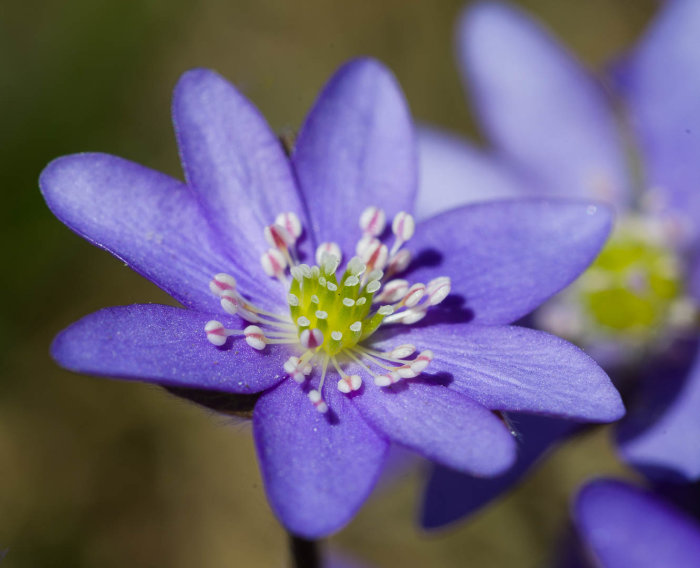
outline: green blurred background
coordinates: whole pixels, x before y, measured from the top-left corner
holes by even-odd
[[[356,55],[373,55],[390,65],[403,86],[416,118],[476,136],[453,61],[453,24],[464,2],[392,0],[313,0],[299,3],[279,0],[105,0],[3,2],[0,15],[0,155],[3,306],[0,319],[0,552],[8,548],[2,567],[162,567],[285,566],[286,538],[267,506],[257,469],[249,426],[201,410],[152,387],[77,376],[56,368],[47,354],[52,336],[72,321],[103,306],[139,302],[171,302],[166,295],[110,257],[75,236],[49,213],[37,189],[37,175],[50,159],[66,153],[93,150],[118,154],[181,178],[170,120],[170,92],[180,73],[194,66],[213,67],[238,85],[261,108],[275,130],[297,129],[320,87],[338,65]],[[414,525],[425,466],[406,470],[381,487],[349,527],[331,540],[331,545],[376,566],[514,567],[543,565],[559,531],[566,527],[569,494],[582,480],[597,473],[623,474],[610,449],[606,430],[597,430],[554,453],[524,485],[466,523],[437,534],[420,534]],[[530,0],[519,3],[545,21],[592,67],[601,64],[635,38],[653,13],[653,0],[594,0],[588,1]]]

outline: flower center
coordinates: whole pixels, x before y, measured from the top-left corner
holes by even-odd
[[[433,354],[428,350],[416,354],[415,346],[407,344],[400,345],[387,352],[372,349],[366,342],[382,324],[414,324],[426,315],[428,308],[443,301],[451,289],[450,278],[440,277],[426,283],[409,284],[406,280],[392,277],[406,269],[411,259],[410,252],[402,247],[412,236],[415,228],[413,217],[405,212],[398,213],[392,223],[393,243],[390,249],[381,239],[386,223],[385,213],[377,207],[368,207],[360,217],[361,237],[356,246],[356,255],[340,270],[342,258],[340,247],[334,242],[323,242],[316,250],[316,266],[298,263],[295,245],[303,230],[295,213],[279,214],[274,224],[265,228],[265,238],[270,246],[260,259],[266,275],[279,279],[287,288],[288,314],[275,314],[256,307],[237,290],[235,278],[227,274],[217,274],[210,284],[211,291],[220,297],[222,308],[229,314],[236,314],[251,324],[242,330],[226,329],[221,322],[212,320],[206,324],[205,331],[210,343],[222,347],[230,336],[243,336],[250,347],[261,350],[268,344],[288,344],[297,352],[284,363],[284,371],[299,384],[309,382],[315,368],[321,371],[317,387],[308,391],[309,399],[320,412],[326,412],[328,407],[322,396],[324,382],[328,374],[336,372],[338,376],[337,388],[347,395],[362,388],[362,377],[357,374],[347,375],[342,367],[353,362],[380,387],[389,387],[400,380],[418,376],[432,360]]]

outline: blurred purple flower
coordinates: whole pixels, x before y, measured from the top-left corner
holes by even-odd
[[[342,67],[325,87],[302,128],[290,159],[257,110],[230,84],[209,70],[188,71],[175,88],[173,114],[186,183],[108,154],[79,154],[56,159],[41,173],[40,186],[51,211],[74,231],[109,251],[173,296],[185,309],[152,304],[108,308],[88,316],[61,332],[52,345],[52,356],[66,368],[83,373],[239,394],[261,393],[253,411],[253,432],[267,495],[278,518],[292,532],[311,539],[331,533],[349,521],[373,488],[390,442],[398,443],[451,468],[481,476],[500,474],[515,461],[515,444],[509,430],[491,410],[531,412],[589,421],[613,421],[624,413],[619,395],[600,368],[579,349],[547,333],[509,326],[572,281],[596,256],[610,229],[610,215],[604,206],[547,200],[526,200],[464,207],[418,223],[411,244],[417,254],[406,273],[415,286],[387,276],[406,268],[407,257],[401,245],[413,232],[412,216],[417,181],[412,127],[404,99],[392,75],[374,60],[356,60]],[[382,243],[385,220],[394,216],[392,250]],[[338,263],[356,253],[336,281]],[[319,266],[300,265],[297,260],[316,257]],[[415,344],[426,351],[411,359]],[[369,309],[378,298],[386,307]]]
[[[687,339],[697,312],[693,304],[700,295],[698,218],[700,214],[700,103],[700,4],[694,0],[675,0],[665,3],[636,48],[611,68],[613,96],[543,29],[519,11],[500,3],[484,2],[471,6],[459,20],[457,45],[461,72],[492,150],[483,151],[456,136],[425,128],[418,139],[422,173],[415,215],[420,219],[463,204],[524,195],[572,196],[607,200],[617,208],[621,227],[617,244],[612,240],[607,257],[581,279],[575,293],[589,303],[572,305],[570,292],[541,312],[539,320],[561,335],[581,342],[612,369],[631,352],[640,377],[633,382],[628,414],[617,434],[621,457],[648,475],[690,480],[700,479],[700,454],[697,449],[700,430],[700,366],[695,342]],[[475,481],[440,471],[429,485],[423,523],[437,527],[475,509],[506,487],[502,480]],[[562,431],[523,426],[522,438],[543,451]],[[653,269],[623,274],[639,249]],[[528,450],[508,476],[524,473],[537,458]],[[611,326],[611,334],[589,322],[596,318]],[[431,500],[435,498],[449,501],[449,515]],[[622,373],[611,373],[618,386],[624,387]],[[638,328],[630,323],[636,317],[647,318]],[[624,116],[620,118],[615,98],[622,102]],[[441,487],[439,479],[451,479],[449,488]],[[642,330],[642,341],[634,336]]]
[[[700,525],[694,520],[670,505],[654,494],[619,481],[609,480],[596,480],[582,487],[572,511],[582,550],[570,555],[570,560],[560,564],[561,568],[592,566],[603,568],[656,568],[661,567],[696,568],[700,559]]]

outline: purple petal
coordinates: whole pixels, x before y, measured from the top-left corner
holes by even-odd
[[[574,518],[583,539],[600,564],[606,568],[657,568],[662,567],[685,568],[696,568],[700,557],[700,526],[693,521],[651,494],[617,481],[602,480],[591,483],[583,488],[578,497],[574,509]]]
[[[173,103],[173,118],[186,178],[196,194],[211,224],[224,245],[235,254],[240,263],[261,276],[265,288],[278,291],[276,295],[283,299],[284,292],[278,284],[266,278],[260,267],[260,257],[269,247],[263,235],[264,227],[273,223],[278,213],[295,212],[304,223],[304,212],[293,178],[291,168],[280,143],[256,108],[229,83],[213,71],[198,69],[184,73],[175,89]]]
[[[480,119],[487,133],[498,149],[520,166],[540,178],[543,191],[555,195],[600,199],[614,203],[626,203],[630,192],[626,158],[612,109],[600,88],[573,57],[544,30],[521,12],[499,3],[483,2],[464,12],[459,29],[459,54],[466,86],[472,90]]]
[[[611,213],[605,206],[563,201],[529,199],[475,204],[441,214],[419,224],[414,238],[409,244],[415,259],[408,277],[413,281],[426,281],[442,275],[452,278],[452,304],[462,302],[463,317],[480,323],[499,324],[510,323],[524,316],[573,281],[595,258],[609,233],[611,225]],[[453,305],[455,312],[460,308]]]
[[[389,348],[398,341],[414,344],[420,349],[431,349],[435,355],[427,371],[450,377],[449,388],[475,400],[492,410],[535,413],[581,420],[606,422],[618,419],[624,415],[624,407],[619,394],[604,371],[582,350],[559,338],[540,331],[511,326],[482,326],[469,323],[411,326],[399,336],[379,344],[380,349]]]
[[[412,212],[417,184],[416,155],[411,119],[401,91],[394,77],[382,64],[370,59],[359,59],[346,64],[330,80],[314,105],[300,133],[292,159],[307,206],[316,242],[333,241],[339,244],[347,258],[354,253],[354,245],[361,235],[358,223],[362,211],[369,206],[383,207],[389,220],[400,211]]]
[[[393,441],[412,449],[432,460],[458,470],[484,476],[498,475],[512,465],[515,457],[515,443],[512,436],[500,420],[480,404],[439,384],[429,384],[417,381],[404,381],[394,387],[381,389],[373,384],[366,384],[362,395],[356,396],[352,399],[369,423]]]
[[[618,86],[627,100],[630,117],[641,144],[647,176],[647,186],[659,192],[682,217],[689,219],[688,227],[697,236],[696,220],[700,213],[700,193],[696,190],[700,176],[700,90],[700,51],[698,43],[698,31],[700,27],[700,4],[695,0],[674,0],[665,4],[637,47],[617,72]]]
[[[474,513],[513,487],[528,473],[532,467],[553,444],[576,427],[572,422],[536,416],[522,415],[518,416],[508,415],[511,423],[517,431],[519,444],[517,461],[514,466],[503,475],[495,478],[478,478],[439,466],[433,468],[424,494],[421,517],[422,528],[433,529],[441,528]]]
[[[255,393],[271,387],[283,378],[282,366],[290,354],[285,347],[270,345],[261,353],[247,346],[242,338],[230,338],[223,348],[214,347],[205,336],[204,325],[213,318],[211,314],[154,304],[107,308],[84,317],[61,332],[55,339],[51,348],[51,354],[60,365],[74,372],[132,380],[140,380],[170,386],[203,388],[235,393]],[[231,325],[236,320],[216,317],[226,325]]]
[[[415,211],[417,219],[421,220],[441,212],[466,204],[503,198],[523,196],[527,191],[524,178],[519,179],[504,162],[476,148],[465,140],[455,135],[432,128],[424,127],[418,130],[418,148],[420,164],[420,179]]]
[[[299,385],[291,381],[284,381],[274,390],[262,396],[255,408],[253,417],[254,435],[264,483],[271,506],[283,525],[294,534],[308,538],[320,538],[338,530],[351,519],[368,496],[378,477],[388,444],[367,425],[347,398],[334,388],[325,388],[325,396],[331,410],[325,416],[317,412]]]
[[[651,477],[690,481],[697,481],[700,477],[700,355],[697,340],[685,345],[677,344],[666,353],[664,359],[658,361],[644,381],[637,388],[637,398],[631,402],[628,417],[620,426],[618,433],[619,451],[624,460],[638,468]]]
[[[56,216],[74,231],[96,245],[109,251],[138,272],[162,288],[186,306],[213,311],[220,311],[218,299],[209,291],[209,281],[217,272],[230,271],[238,277],[244,290],[249,291],[266,306],[272,305],[266,298],[272,288],[264,280],[251,278],[249,269],[227,257],[205,220],[194,198],[183,184],[165,175],[120,158],[103,154],[78,154],[60,158],[50,163],[41,174],[40,187],[48,206]],[[283,293],[277,293],[274,298],[284,298]]]

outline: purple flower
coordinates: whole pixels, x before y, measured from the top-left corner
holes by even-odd
[[[646,473],[694,480],[700,478],[700,453],[696,452],[700,428],[700,366],[686,345],[674,345],[675,339],[698,335],[693,326],[697,312],[698,236],[700,159],[700,55],[696,39],[700,30],[700,3],[693,0],[667,1],[637,47],[613,68],[614,97],[541,27],[518,11],[499,3],[479,3],[465,11],[459,23],[458,51],[460,68],[492,150],[483,151],[458,138],[428,128],[419,139],[422,176],[416,211],[418,219],[437,213],[443,208],[517,195],[553,195],[603,199],[617,207],[618,228],[596,263],[578,282],[537,314],[535,323],[581,344],[613,370],[622,363],[644,378],[630,385],[622,383],[622,373],[611,373],[618,385],[634,394],[618,440],[621,457]],[[448,490],[431,484],[430,493],[451,496],[452,515],[423,520],[433,526],[454,518],[460,493],[464,494],[463,514],[475,507],[472,482],[463,480],[461,490],[453,483]],[[545,449],[555,433],[526,427],[522,430],[524,441]],[[522,474],[535,459],[528,452],[516,467]],[[500,492],[496,479],[489,494],[478,481],[482,498]],[[652,356],[664,364],[648,364]],[[624,108],[623,125],[617,109]]]
[[[83,373],[245,395],[262,392],[253,411],[253,432],[267,495],[278,518],[293,533],[310,538],[327,535],[348,522],[375,485],[389,442],[399,443],[449,467],[481,476],[497,475],[513,464],[516,449],[512,435],[493,411],[515,410],[592,421],[611,421],[624,414],[619,395],[600,368],[579,349],[547,333],[509,326],[569,283],[594,259],[610,228],[608,209],[588,203],[528,200],[464,207],[415,224],[412,215],[417,181],[412,127],[404,99],[392,75],[374,60],[356,60],[342,67],[323,90],[302,128],[290,159],[257,110],[231,85],[210,70],[186,72],[175,89],[173,113],[186,184],[112,155],[80,154],[54,160],[41,174],[40,187],[51,210],[74,231],[109,251],[173,296],[185,309],[159,305],[134,305],[105,309],[84,318],[60,333],[52,345],[52,356],[66,368]]]
[[[573,566],[598,566],[602,568],[656,568],[660,567],[695,568],[700,558],[700,525],[653,494],[622,482],[610,480],[597,480],[583,487],[577,497],[573,512],[574,521],[586,555],[591,563],[583,562],[579,555]]]

